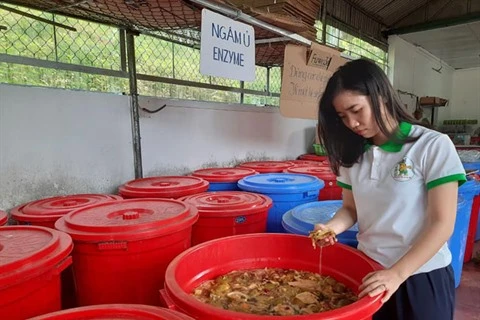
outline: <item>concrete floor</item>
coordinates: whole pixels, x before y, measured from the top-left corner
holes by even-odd
[[[476,265],[472,262],[465,264],[462,274],[461,283],[457,290],[456,301],[456,308],[454,320],[480,320],[480,265]],[[480,251],[480,241],[475,244],[474,253]]]

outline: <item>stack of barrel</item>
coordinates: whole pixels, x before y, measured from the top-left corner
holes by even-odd
[[[282,222],[286,213],[300,206],[340,197],[326,158],[301,158],[296,160],[243,162],[236,167],[199,169],[186,176],[156,176],[129,181],[118,187],[118,194],[77,194],[40,199],[19,205],[9,211],[13,225],[0,227],[1,250],[7,258],[0,261],[0,318],[13,320],[34,317],[41,319],[52,319],[73,314],[87,318],[100,313],[113,316],[119,312],[127,314],[159,314],[158,319],[189,319],[158,308],[144,306],[160,304],[158,293],[164,286],[166,268],[174,258],[192,246],[216,239],[235,235],[270,232],[283,233],[293,231]],[[0,225],[7,223],[7,214],[0,211]]]

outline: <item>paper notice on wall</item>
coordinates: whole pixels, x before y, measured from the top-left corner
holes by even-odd
[[[340,52],[334,49],[314,43],[310,48],[304,46],[288,44],[285,49],[282,83],[280,99],[280,110],[282,115],[286,117],[309,119],[317,119],[319,102],[328,81],[334,72],[342,65],[348,61],[340,56]]]

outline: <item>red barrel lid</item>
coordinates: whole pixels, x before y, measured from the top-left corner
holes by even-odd
[[[246,162],[239,165],[239,167],[252,169],[260,173],[280,173],[287,169],[288,168],[293,166],[294,164],[292,162],[288,161],[254,161],[252,162]]]
[[[119,188],[119,194],[129,197],[138,197],[169,198],[177,198],[206,191],[209,186],[209,182],[199,177],[185,176],[162,176],[158,177],[152,177],[133,180],[126,183]]]
[[[222,216],[220,217],[243,215],[253,214],[258,212],[267,210],[272,207],[272,200],[268,197],[260,194],[238,191],[221,191],[217,192],[208,192],[181,198],[181,200],[194,206],[198,209],[200,216]]]
[[[300,174],[306,174],[314,176],[325,181],[329,181],[336,180],[336,176],[335,175],[331,170],[330,168],[320,167],[313,167],[300,166],[296,167],[293,167],[286,170],[286,172]]]
[[[73,195],[69,195],[47,198],[34,201],[19,206],[11,210],[11,213],[14,219],[18,221],[36,222],[55,221],[62,216],[76,209],[95,204],[119,200],[123,200],[120,196],[104,194],[77,194]]]
[[[133,199],[115,202],[102,203],[76,210],[60,218],[55,224],[55,228],[71,235],[74,240],[87,241],[133,241],[153,238],[173,233],[192,226],[198,219],[198,210],[193,206],[177,200],[167,199],[145,199]]]
[[[132,320],[195,320],[194,319],[182,313],[164,308],[146,305],[134,304],[108,304],[103,305],[99,305],[75,308],[64,310],[43,315],[32,318],[29,320],[111,320],[113,319]]]
[[[314,154],[304,154],[298,157],[299,160],[303,160],[320,161],[328,161],[328,157],[326,156],[322,156]]]
[[[0,229],[0,291],[5,287],[14,285],[15,283],[22,282],[35,276],[44,273],[49,269],[56,268],[64,260],[68,257],[73,248],[72,240],[70,236],[62,232],[49,228],[37,226],[5,226]]]
[[[316,166],[327,167],[329,166],[328,161],[321,161],[303,160],[291,160],[289,161],[295,164],[295,166],[311,166],[315,167]]]
[[[209,168],[197,170],[192,173],[192,176],[199,177],[210,182],[236,182],[247,176],[252,175],[257,173],[255,170],[247,168]]]
[[[0,226],[1,226],[5,225],[8,221],[8,217],[6,212],[0,210]]]

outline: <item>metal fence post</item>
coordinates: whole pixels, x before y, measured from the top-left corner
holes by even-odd
[[[327,8],[327,0],[321,0],[323,1],[322,4],[322,43],[325,44],[326,44],[327,26],[326,18]]]
[[[127,62],[126,43],[126,30],[122,28],[119,28],[119,32],[120,50],[120,70],[126,72],[127,72]]]
[[[240,81],[240,89],[242,90],[240,94],[240,104],[244,104],[244,95],[245,95],[243,91],[244,87],[244,83],[245,85],[244,81]]]
[[[129,82],[131,101],[131,117],[132,135],[134,159],[135,178],[138,179],[143,177],[141,146],[140,126],[139,119],[139,104],[138,99],[137,76],[136,69],[135,46],[135,36],[138,34],[128,30],[126,35],[127,49],[127,55],[129,78]]]

